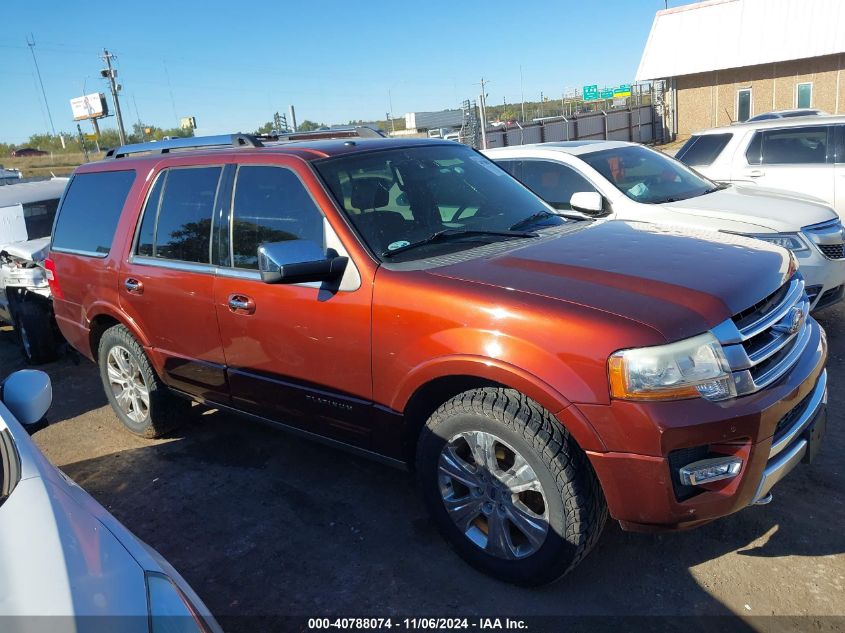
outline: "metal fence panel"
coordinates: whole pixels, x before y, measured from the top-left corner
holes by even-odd
[[[516,146],[535,143],[584,139],[604,139],[645,143],[651,143],[658,140],[658,134],[661,130],[659,117],[654,111],[654,106],[647,104],[627,109],[602,112],[583,113],[579,116],[568,119],[551,120],[518,128],[500,129],[487,131],[487,147]]]

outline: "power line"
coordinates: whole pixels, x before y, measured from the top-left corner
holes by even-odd
[[[37,60],[34,50],[35,44],[34,36],[31,32],[30,35],[26,37],[26,41],[32,55],[38,79],[40,85],[48,116],[50,122],[51,132],[54,137],[56,134],[55,129],[47,98],[46,93]]]

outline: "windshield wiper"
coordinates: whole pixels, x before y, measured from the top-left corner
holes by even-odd
[[[539,237],[536,233],[515,230],[511,229],[507,230],[480,230],[444,229],[434,233],[423,239],[408,243],[391,250],[385,251],[381,253],[381,258],[390,258],[402,252],[415,248],[436,242],[447,241],[454,238],[460,238],[476,236],[495,236],[527,238]]]
[[[557,217],[559,214],[544,210],[535,213],[517,222],[510,227],[509,228],[510,231],[514,231],[522,229],[548,217]]]

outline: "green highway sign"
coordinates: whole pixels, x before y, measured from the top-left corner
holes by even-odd
[[[584,86],[582,92],[584,102],[585,101],[595,100],[599,98],[598,85],[590,85],[588,86]]]
[[[605,88],[601,91],[600,96],[602,99],[606,99],[613,98],[614,94],[614,90]]]

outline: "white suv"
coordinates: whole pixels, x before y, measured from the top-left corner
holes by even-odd
[[[484,150],[485,154],[526,185],[556,210],[572,210],[590,216],[605,216],[621,220],[649,222],[746,235],[789,248],[799,261],[813,310],[839,302],[845,294],[845,234],[837,214],[828,206],[818,201],[752,186],[718,184],[701,176],[669,156],[638,144],[625,142],[580,140]]]
[[[708,130],[694,134],[677,153],[675,157],[712,180],[727,182],[743,182],[796,192],[817,198],[832,206],[841,216],[845,211],[845,116],[824,116],[814,115],[751,122]]]

